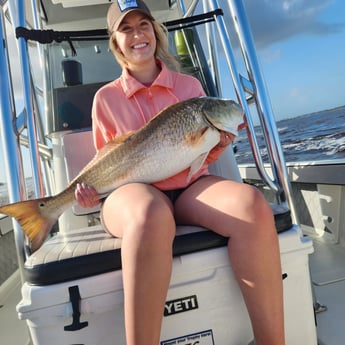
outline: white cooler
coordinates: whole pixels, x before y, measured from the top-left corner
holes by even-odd
[[[119,257],[120,240],[112,238],[97,226],[71,232],[68,236],[59,235],[45,243],[25,264],[28,282],[23,285],[22,292],[23,298],[17,307],[19,318],[28,322],[34,345],[125,345],[125,337],[123,315],[123,295],[120,262],[117,267],[112,266]],[[226,247],[226,239],[200,228],[180,227],[174,251],[173,273],[166,303],[161,339],[161,345],[247,345],[253,338],[250,323],[242,297],[229,264]],[[287,345],[317,345],[308,262],[308,256],[312,251],[312,243],[302,237],[298,228],[295,226],[279,234],[283,273],[288,274],[284,282],[284,292]],[[80,257],[93,257],[92,262],[80,260]]]

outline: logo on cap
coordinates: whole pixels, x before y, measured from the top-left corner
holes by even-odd
[[[118,4],[121,11],[122,12],[130,8],[135,8],[139,7],[136,0],[117,0]]]

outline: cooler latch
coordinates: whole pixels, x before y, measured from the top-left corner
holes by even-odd
[[[72,309],[73,313],[72,315],[73,319],[72,324],[64,327],[64,331],[76,331],[84,328],[88,326],[88,322],[80,322],[80,314],[81,316],[80,309],[80,304],[81,298],[78,286],[71,286],[73,287],[69,287],[69,291],[70,301],[72,305]]]

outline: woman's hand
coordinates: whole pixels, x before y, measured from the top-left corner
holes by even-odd
[[[99,196],[96,190],[92,187],[84,183],[78,183],[75,190],[75,198],[79,205],[85,208],[91,208],[96,206],[100,203]]]
[[[220,131],[220,140],[218,144],[219,147],[225,147],[232,143],[235,137],[235,135],[231,133],[223,131]]]

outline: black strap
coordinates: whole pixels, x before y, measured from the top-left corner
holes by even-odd
[[[54,41],[59,42],[70,40],[74,41],[91,40],[97,37],[103,37],[108,40],[108,35],[105,29],[92,30],[76,31],[63,31],[47,30],[43,30],[27,29],[23,27],[16,27],[16,38],[22,37],[28,40],[36,41],[43,44],[50,43]]]
[[[108,39],[107,31],[103,29],[99,30],[73,31],[65,31],[43,30],[27,29],[23,27],[16,27],[16,37],[18,38],[22,37],[26,40],[36,41],[42,44],[48,44],[54,41],[60,43],[66,40],[69,44],[74,57],[76,55],[76,51],[73,45],[72,41],[76,41],[91,40],[96,38],[94,37],[103,37],[104,39]]]
[[[202,14],[179,19],[170,21],[163,23],[169,31],[173,31],[178,29],[182,29],[199,25],[214,21],[216,16],[223,15],[223,10],[221,9],[217,9],[213,11],[212,11]]]
[[[44,44],[52,43],[54,41],[59,43],[65,41],[69,43],[73,55],[76,55],[76,51],[71,41],[83,41],[96,39],[108,39],[108,33],[106,29],[78,31],[66,31],[44,30],[27,29],[23,27],[16,27],[16,37],[38,42]],[[170,32],[178,29],[182,29],[210,22],[215,20],[215,16],[223,15],[223,12],[220,8],[204,14],[196,15],[176,20],[174,20],[163,23]]]

